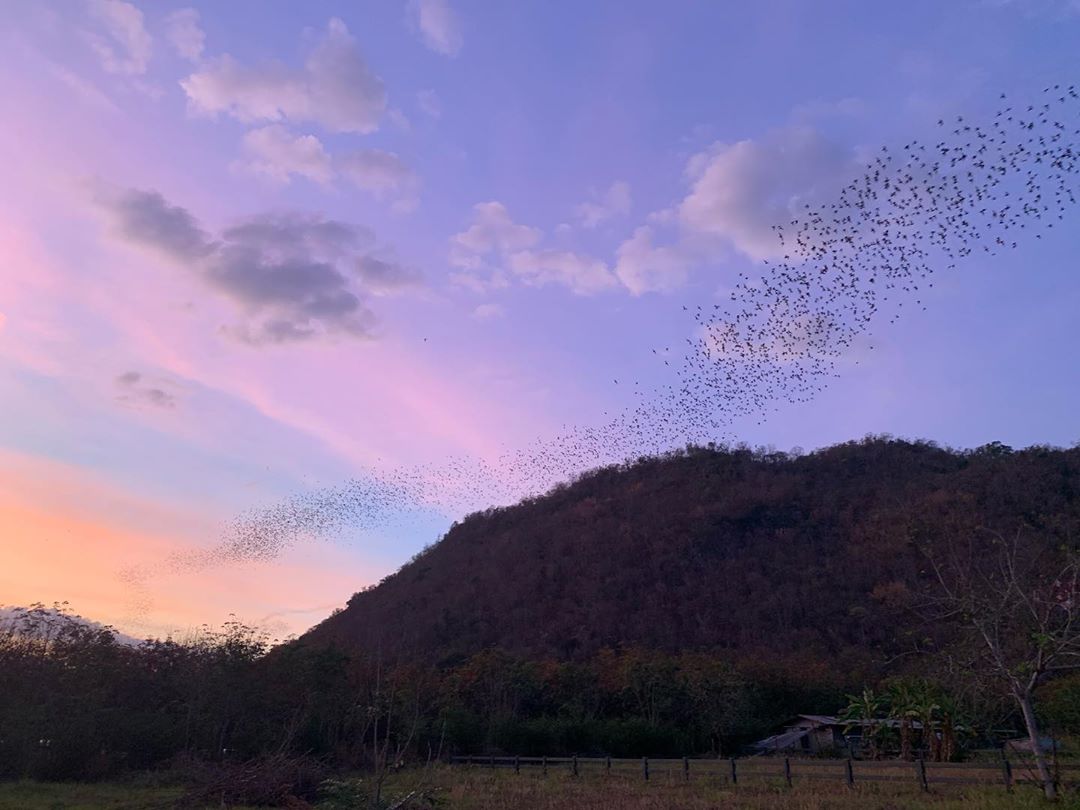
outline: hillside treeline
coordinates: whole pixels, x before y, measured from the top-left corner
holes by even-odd
[[[923,545],[949,542],[987,527],[1007,536],[1023,528],[1051,545],[1080,538],[1080,451],[1033,447],[1018,452],[998,443],[962,453],[928,443],[872,438],[801,455],[737,448],[695,448],[631,464],[597,470],[542,497],[467,517],[432,547],[377,586],[354,595],[347,608],[311,630],[305,641],[387,649],[412,660],[452,663],[491,646],[528,657],[587,659],[605,647],[636,646],[671,652],[691,650],[721,651],[728,659],[774,660],[796,652],[847,675],[871,676],[880,661],[911,650],[919,632],[901,607],[926,581]]]

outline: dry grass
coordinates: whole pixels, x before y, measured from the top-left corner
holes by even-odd
[[[576,778],[563,771],[551,772],[546,777],[534,770],[515,775],[510,771],[460,767],[401,774],[391,779],[387,794],[404,793],[422,784],[433,789],[439,806],[453,810],[603,810],[614,808],[629,810],[838,810],[995,810],[1048,807],[1038,791],[1028,786],[1017,787],[1011,795],[999,786],[942,786],[923,793],[916,784],[888,783],[867,783],[850,789],[841,781],[805,781],[789,789],[782,780],[746,778],[734,787],[720,778],[705,776],[685,782],[680,773],[655,773],[647,784],[639,774],[619,773],[584,773]],[[1072,794],[1053,807],[1080,809],[1080,798]]]

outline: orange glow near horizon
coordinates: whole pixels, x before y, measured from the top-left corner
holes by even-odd
[[[362,586],[386,572],[381,570],[362,571],[340,548],[327,544],[301,545],[274,563],[235,565],[189,573],[172,573],[161,569],[169,553],[191,549],[197,541],[198,524],[168,505],[138,502],[97,480],[83,469],[0,450],[0,604],[18,605],[67,601],[74,612],[137,636],[175,633],[204,624],[218,625],[232,614],[279,637],[302,632],[337,607]],[[134,569],[152,572],[140,589],[123,580],[121,572]]]

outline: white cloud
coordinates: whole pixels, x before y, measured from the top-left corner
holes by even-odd
[[[129,75],[139,75],[145,73],[152,53],[152,38],[145,28],[143,14],[137,7],[122,0],[90,0],[89,9],[91,14],[102,26],[106,34],[91,33],[87,35],[91,46],[97,54],[106,72]]]
[[[380,199],[388,196],[394,198],[394,208],[410,210],[416,206],[419,182],[415,174],[396,153],[375,149],[366,149],[335,156],[328,153],[319,139],[313,135],[295,135],[279,123],[248,131],[242,142],[243,158],[234,164],[240,169],[278,183],[288,183],[295,175],[327,186],[340,177]]]
[[[474,205],[473,211],[473,224],[467,229],[451,237],[450,263],[454,266],[467,269],[477,269],[483,265],[483,257],[493,252],[504,255],[510,252],[530,247],[539,241],[541,234],[538,229],[515,223],[502,203],[494,201]]]
[[[791,127],[759,141],[745,140],[732,144],[718,143],[688,161],[686,173],[692,185],[691,191],[678,206],[679,221],[686,228],[704,234],[721,237],[752,258],[759,259],[779,255],[783,250],[772,226],[790,221],[795,210],[818,199],[823,192],[834,190],[858,167],[850,152],[828,141],[811,127]]]
[[[462,47],[463,39],[460,22],[456,14],[446,0],[409,0],[409,13],[412,24],[417,28],[425,45],[431,50],[447,56],[456,56]]]
[[[417,103],[422,112],[434,119],[440,118],[442,113],[442,109],[440,101],[435,92],[431,90],[421,90],[416,95],[417,99]]]
[[[473,317],[478,320],[488,320],[501,317],[505,314],[502,306],[494,303],[484,303],[475,307],[472,313]]]
[[[630,185],[624,181],[614,182],[607,191],[596,200],[583,203],[577,206],[576,213],[582,225],[587,228],[593,228],[610,219],[629,214],[632,203]]]
[[[517,252],[509,256],[509,268],[527,283],[539,286],[553,283],[568,287],[575,293],[584,295],[597,293],[618,286],[618,281],[604,262],[593,258],[569,251],[551,250]]]
[[[691,259],[685,250],[677,246],[653,246],[653,229],[647,225],[635,229],[634,235],[618,248],[615,274],[627,289],[635,295],[651,292],[669,291],[680,287],[685,283]]]
[[[321,184],[329,184],[333,177],[331,159],[319,139],[312,135],[292,135],[284,126],[274,124],[250,131],[242,139],[243,159],[238,164],[242,169],[279,183],[287,183],[294,174]]]
[[[167,37],[180,56],[193,62],[197,62],[201,58],[205,41],[205,35],[199,24],[200,17],[198,11],[192,8],[182,8],[169,14],[166,19]]]
[[[369,133],[376,130],[386,107],[386,93],[382,80],[370,70],[344,23],[338,19],[331,19],[325,35],[315,47],[302,68],[294,68],[278,62],[247,67],[226,53],[180,82],[194,111],[209,114],[225,113],[243,121],[274,121],[315,122],[332,132]]]

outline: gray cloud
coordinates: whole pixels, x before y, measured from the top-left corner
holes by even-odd
[[[414,173],[396,153],[375,149],[365,149],[340,156],[336,161],[337,168],[345,178],[359,188],[371,192],[378,198],[387,193],[406,197],[416,193],[417,179]]]
[[[414,269],[406,267],[396,262],[371,256],[358,257],[355,266],[355,273],[372,293],[378,295],[388,295],[397,293],[422,285],[422,278],[419,272]]]
[[[132,406],[139,407],[146,406],[164,409],[174,409],[177,403],[175,396],[157,385],[143,384],[143,375],[136,371],[127,371],[115,378],[115,384],[121,390],[116,398],[119,402]]]
[[[112,223],[115,231],[123,240],[151,249],[179,261],[193,261],[208,256],[215,248],[206,233],[186,209],[170,205],[159,192],[134,189],[117,191],[104,190],[96,196],[97,204],[112,214]]]
[[[366,303],[367,296],[392,294],[421,284],[420,274],[392,261],[365,253],[375,242],[375,234],[366,227],[308,214],[281,212],[254,216],[223,230],[218,239],[212,241],[188,210],[170,204],[155,191],[128,190],[97,196],[97,201],[110,217],[114,231],[124,242],[157,252],[187,267],[204,283],[236,304],[246,317],[243,322],[223,328],[230,335],[250,345],[277,344],[302,341],[323,336],[370,338],[377,319]],[[134,387],[140,379],[123,374],[117,383]]]

